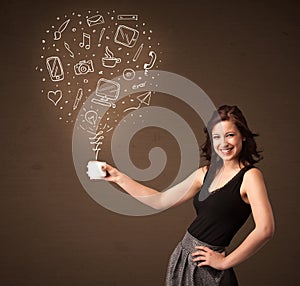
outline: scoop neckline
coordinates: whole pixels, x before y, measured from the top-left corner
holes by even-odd
[[[209,188],[207,188],[208,193],[211,194],[215,193],[219,191],[224,188],[230,183],[239,175],[241,171],[250,166],[252,165],[247,165],[245,166],[238,171],[232,178],[221,187],[216,189],[212,191],[209,191]]]

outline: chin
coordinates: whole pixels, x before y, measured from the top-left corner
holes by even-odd
[[[219,152],[218,155],[223,161],[228,161],[237,160],[237,156],[234,154],[229,155],[225,155],[222,153],[220,154]]]

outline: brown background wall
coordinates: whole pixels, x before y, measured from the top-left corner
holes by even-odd
[[[197,83],[210,97],[217,106],[224,103],[239,105],[244,112],[252,129],[261,134],[257,142],[264,150],[264,160],[259,165],[264,173],[275,215],[277,228],[275,237],[262,251],[236,268],[241,285],[299,285],[300,281],[297,274],[299,227],[299,184],[297,180],[299,169],[299,79],[300,22],[298,1],[92,1],[38,1],[1,1],[1,114],[1,187],[0,284],[6,285],[163,285],[168,256],[195,215],[191,202],[158,214],[146,217],[128,217],[111,212],[94,202],[83,189],[74,171],[71,149],[72,126],[62,124],[50,110],[47,102],[39,89],[40,77],[34,70],[38,56],[40,34],[56,15],[89,9],[113,9],[126,13],[135,12],[145,18],[162,40],[165,51],[162,69],[178,73]],[[251,221],[234,241],[233,246],[245,235],[251,226]]]

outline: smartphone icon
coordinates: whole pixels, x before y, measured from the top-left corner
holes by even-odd
[[[46,64],[50,77],[52,81],[60,81],[64,79],[64,73],[62,64],[60,58],[56,56],[51,56],[46,59]]]
[[[115,34],[115,38],[114,39],[115,43],[117,43],[125,46],[131,48],[135,45],[139,36],[139,31],[130,27],[123,25],[119,25]]]

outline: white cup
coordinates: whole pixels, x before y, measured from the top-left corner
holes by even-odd
[[[87,165],[88,170],[87,173],[89,177],[91,180],[102,179],[106,176],[106,171],[104,170],[102,170],[102,166],[105,166],[106,164],[106,162],[96,161],[89,161]]]

